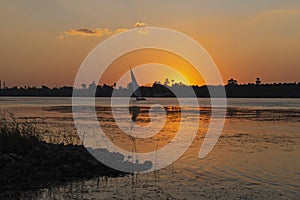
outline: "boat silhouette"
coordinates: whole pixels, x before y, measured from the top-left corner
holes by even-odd
[[[140,89],[140,86],[139,86],[132,70],[130,66],[131,81],[132,83],[133,94],[136,96],[136,101],[143,101],[147,99],[143,97],[142,97]]]

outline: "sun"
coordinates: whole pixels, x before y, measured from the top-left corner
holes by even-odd
[[[119,57],[112,63],[107,68],[103,75],[100,79],[99,84],[111,84],[119,82],[118,80],[127,72],[129,71],[129,67],[132,67],[135,72],[136,76],[138,80],[144,80],[148,81],[145,85],[151,85],[156,81],[163,84],[167,78],[170,84],[175,83],[180,83],[188,85],[201,85],[205,84],[202,77],[196,69],[187,61],[181,57],[172,53],[166,51],[155,49],[143,49],[141,50],[132,51]],[[139,72],[138,68],[143,67],[143,71]],[[123,81],[122,86],[128,84]]]

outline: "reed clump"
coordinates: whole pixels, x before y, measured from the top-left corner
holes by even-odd
[[[10,113],[9,112],[9,117],[6,117],[2,116],[0,122],[0,154],[10,153],[25,154],[30,151],[34,146],[42,140],[41,136],[37,127],[35,123],[26,121],[24,122],[17,122],[16,118],[15,118],[14,114]]]
[[[80,179],[87,179],[95,177],[106,176],[112,177],[124,175],[124,173],[111,168],[103,164],[94,158],[83,145],[74,144],[73,137],[67,139],[63,137],[69,133],[62,134],[58,133],[59,137],[63,139],[57,141],[64,141],[56,144],[45,141],[46,134],[51,135],[51,132],[38,128],[39,124],[33,121],[20,121],[11,113],[0,118],[0,192],[0,199],[10,199],[8,197],[17,190],[34,190],[40,188],[46,187]]]

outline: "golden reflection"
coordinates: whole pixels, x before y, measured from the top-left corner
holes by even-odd
[[[166,121],[162,129],[158,133],[151,137],[147,138],[135,138],[133,141],[133,137],[125,133],[121,130],[113,119],[113,116],[111,110],[105,110],[98,114],[101,118],[98,117],[99,123],[104,132],[107,136],[114,144],[127,151],[148,152],[156,151],[169,143],[175,136],[178,131],[180,125],[181,119],[181,110],[179,106],[164,106],[167,116]],[[147,126],[151,120],[149,114],[151,107],[147,106],[130,106],[129,109],[130,116],[132,121],[131,125],[131,129],[135,126]]]

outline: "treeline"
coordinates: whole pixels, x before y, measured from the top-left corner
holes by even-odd
[[[300,98],[300,83],[266,84],[247,84],[241,85],[234,83],[230,83],[224,86],[228,98]],[[175,92],[180,97],[194,97],[193,90],[197,97],[210,97],[209,93],[209,89],[216,91],[221,91],[223,86],[189,86],[181,84],[176,84],[171,86],[154,83],[151,87],[140,87],[139,89],[143,97],[175,97]],[[40,88],[32,87],[25,88],[19,87],[6,88],[0,89],[0,96],[28,96],[51,97],[71,97],[73,93],[73,87],[68,87],[66,86],[58,88],[51,88],[44,86]],[[125,88],[121,87],[117,88],[116,87],[103,84],[105,85],[98,85],[93,88],[89,87],[89,88],[74,89],[77,95],[82,96],[110,97],[112,95],[121,97],[127,96],[132,94],[132,89],[129,87]],[[96,93],[94,94],[95,89]]]

